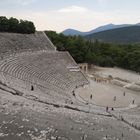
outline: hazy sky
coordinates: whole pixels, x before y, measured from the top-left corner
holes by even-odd
[[[77,29],[83,31],[87,31],[99,26],[110,23],[118,24],[127,23],[136,23],[140,22],[140,0],[0,0],[0,15],[3,16],[11,17],[11,16],[15,17],[19,19],[25,19],[33,21],[35,23],[37,30],[54,30],[59,32],[67,28],[72,28]]]

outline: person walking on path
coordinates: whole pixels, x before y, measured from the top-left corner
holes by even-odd
[[[124,91],[123,95],[125,96],[126,94]]]
[[[116,101],[116,96],[114,96],[114,101]]]
[[[92,99],[92,93],[90,96],[90,99]]]
[[[106,110],[107,113],[109,108],[109,107],[107,105]]]
[[[72,93],[74,97],[76,96],[74,91],[73,89]]]
[[[133,105],[135,102],[135,100],[133,100],[132,103]]]

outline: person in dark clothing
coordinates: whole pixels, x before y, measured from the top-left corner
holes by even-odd
[[[116,96],[114,96],[114,101],[116,101]]]
[[[106,108],[106,112],[108,112],[108,108],[109,110],[108,105]]]
[[[34,88],[32,84],[31,87],[31,91],[34,91]]]
[[[132,103],[133,105],[135,102],[135,100],[133,100]]]
[[[90,96],[90,99],[92,99],[92,93]]]
[[[75,98],[75,93],[73,89],[72,94]]]
[[[125,96],[126,94],[124,91],[123,95]]]

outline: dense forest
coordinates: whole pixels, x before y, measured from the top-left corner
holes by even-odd
[[[35,27],[33,23],[33,22],[25,20],[19,20],[17,19],[12,17],[10,18],[9,19],[3,16],[0,16],[0,32],[8,32],[17,33],[21,33],[26,34],[26,33],[28,34],[35,33]]]
[[[140,45],[138,44],[129,44],[123,45],[107,43],[100,42],[97,40],[93,42],[86,40],[79,36],[66,36],[62,34],[58,34],[55,32],[51,31],[47,31],[45,32],[57,48],[57,50],[62,51],[69,51],[69,52],[73,57],[77,63],[87,62],[87,63],[91,64],[95,64],[99,66],[113,67],[115,66],[135,71],[140,72]]]
[[[136,43],[140,43],[140,25],[136,24],[138,25],[129,26],[127,27],[123,27],[115,29],[114,29],[103,31],[96,33],[85,36],[85,38],[92,40],[97,39],[103,42],[109,42],[123,44]]]

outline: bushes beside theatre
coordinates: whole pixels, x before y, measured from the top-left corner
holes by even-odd
[[[25,20],[19,20],[15,18],[12,17],[8,19],[8,18],[4,16],[0,16],[0,32],[4,32],[19,33],[28,34],[35,33],[35,27],[33,22]]]

